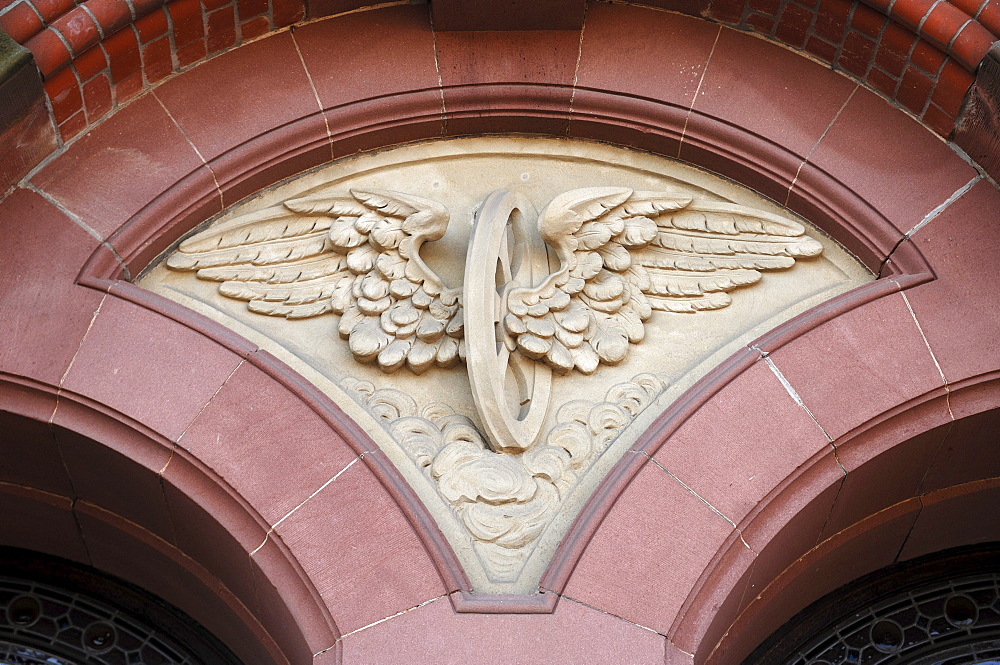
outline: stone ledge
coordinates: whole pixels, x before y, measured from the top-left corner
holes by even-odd
[[[44,97],[41,80],[30,51],[21,46],[5,33],[0,30],[0,154],[10,156],[0,162],[0,196],[9,189],[47,155],[57,147],[54,131]]]

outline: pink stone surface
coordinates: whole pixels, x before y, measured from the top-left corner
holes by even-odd
[[[768,586],[737,621],[727,637],[727,662],[739,662],[776,629],[812,602],[847,582],[891,564],[913,525],[919,509],[919,501],[913,499],[879,513],[863,523],[825,542],[811,554],[795,562],[784,575]]]
[[[436,88],[438,84],[433,38],[427,7],[423,5],[397,6],[355,14],[348,14],[309,24],[295,31],[294,37],[324,108],[329,108],[352,102],[413,90]],[[379,70],[379,77],[371,76],[371,68]],[[358,40],[360,33],[366,36]]]
[[[445,594],[441,580],[424,547],[389,495],[360,459],[299,507],[275,527],[275,531],[299,562],[323,598],[339,629],[345,634]]]
[[[99,126],[85,135],[31,178],[31,182],[53,197],[106,239],[133,215],[182,178],[194,171],[205,168],[195,150],[153,96],[147,95],[120,109]]]
[[[960,419],[946,429],[941,445],[929,466],[921,484],[921,492],[926,493],[986,478],[1000,477],[1000,454],[998,454],[996,434],[1000,425],[1000,412],[993,410]]]
[[[76,515],[94,567],[138,585],[175,605],[212,632],[232,649],[246,665],[264,665],[269,663],[269,654],[260,647],[269,641],[259,628],[255,630],[248,625],[253,623],[246,610],[222,584],[203,568],[174,548],[118,516],[81,501],[76,508]]]
[[[87,396],[108,405],[162,433],[167,438],[176,439],[241,362],[239,357],[193,330],[149,310],[112,296],[108,296],[88,333],[65,380],[64,388]]]
[[[692,653],[701,662],[736,618],[742,606],[757,557],[755,553],[744,543],[739,534],[734,532],[721,556],[708,567],[696,586],[671,630],[669,637],[672,644],[683,652]]]
[[[729,28],[723,28],[720,32],[697,97],[693,104],[694,110],[726,121],[771,140],[804,158],[818,142],[857,84],[848,78],[775,44]]]
[[[860,87],[810,157],[808,162],[826,171],[864,197],[901,232],[908,232],[930,212],[976,176],[976,171],[936,136],[874,93]]]
[[[74,356],[102,298],[102,294],[73,284],[80,268],[97,245],[97,240],[41,196],[29,190],[17,189],[0,204],[0,284],[0,330],[4,338],[18,343],[0,345],[0,369],[13,374],[30,377],[49,384],[58,384]]]
[[[922,508],[900,553],[900,560],[906,560],[936,551],[945,547],[955,547],[995,541],[1000,530],[1000,513],[996,510],[1000,497],[1000,479],[991,478],[937,491],[922,498]]]
[[[335,627],[321,604],[317,604],[305,578],[295,573],[288,564],[287,554],[273,537],[269,537],[251,556],[251,566],[261,623],[290,656],[294,662],[308,663],[314,654],[329,648],[336,640]]]
[[[0,410],[0,460],[0,482],[24,486],[63,496],[73,496],[73,487],[64,467],[49,424],[44,420],[40,421]],[[6,408],[14,408],[13,400],[17,398],[14,391],[0,389],[0,399]],[[53,399],[44,415],[46,419],[55,407]]]
[[[182,76],[168,80],[156,88],[156,95],[163,103],[177,123],[205,159],[210,161],[224,152],[271,129],[304,116],[318,113],[320,109],[290,34],[286,32],[275,34],[222,54],[204,63]]]
[[[912,437],[883,426],[839,446],[837,452],[837,459],[847,472],[844,483],[824,528],[823,538],[830,536],[879,511],[920,494],[933,460],[937,458],[950,428],[946,406],[943,399],[931,404],[933,413],[931,421],[921,421],[927,429]],[[916,416],[919,410],[915,408],[911,415]]]
[[[180,437],[178,444],[210,467],[238,492],[272,525],[285,516],[356,458],[356,454],[319,415],[275,379],[248,362],[243,362]]]
[[[204,479],[196,469],[178,456],[173,458],[163,473],[162,485],[175,536],[176,547],[224,583],[229,591],[253,612],[259,611],[249,553],[265,541],[266,526],[255,522],[234,501],[225,501],[225,495],[213,489],[211,480]]]
[[[819,326],[771,353],[770,358],[833,440],[873,417],[943,385],[939,371],[902,295],[895,293],[863,305]]]
[[[382,663],[433,663],[437,665],[541,665],[554,662],[577,663],[614,663],[618,665],[661,665],[664,661],[664,640],[662,636],[588,607],[563,599],[553,615],[494,615],[456,614],[445,597],[345,637],[343,643],[343,662],[358,665]]]
[[[786,569],[820,542],[823,529],[828,520],[834,503],[841,490],[844,474],[832,450],[812,462],[793,481],[762,504],[753,518],[739,525],[744,540],[757,555],[740,606],[741,612]]]
[[[734,523],[739,523],[757,503],[794,470],[830,443],[805,410],[795,402],[763,360],[759,360],[710,399],[664,443],[654,458]]]
[[[997,539],[996,484],[1000,463],[996,450],[997,407],[991,376],[1000,364],[996,218],[1000,194],[983,180],[908,240],[929,262],[936,279],[848,312],[772,352],[771,359],[838,446],[837,450],[761,361],[709,399],[655,455],[618,499],[581,556],[554,615],[457,615],[416,530],[367,465],[335,433],[332,424],[267,374],[235,353],[165,316],[74,282],[99,241],[39,193],[19,189],[0,203],[0,330],[10,342],[0,350],[4,379],[40,382],[38,399],[4,388],[4,405],[44,422],[55,411],[55,425],[0,414],[0,541],[87,561],[167,597],[238,649],[248,665],[267,660],[247,646],[277,640],[295,665],[376,662],[590,663],[699,663],[742,610],[730,635],[744,654],[817,595],[870,570],[947,545]],[[436,52],[425,5],[401,5],[330,18],[257,40],[180,74],[116,112],[34,175],[31,183],[105,238],[145,210],[173,212],[170,187],[195,173],[213,183],[192,143],[213,166],[228,202],[326,159],[326,119],[336,154],[443,135],[439,70],[447,106],[465,115],[450,119],[446,132],[512,130],[565,134],[573,79],[577,80],[578,134],[673,153],[687,107],[794,155],[809,155],[811,173],[827,173],[866,198],[900,232],[906,232],[976,174],[939,139],[865,90],[858,90],[835,120],[853,84],[784,49],[705,21],[641,7],[590,3],[585,32],[566,32],[438,35]],[[301,154],[266,152],[286,136],[321,137]],[[721,147],[681,153],[706,167],[722,169]],[[254,631],[219,617],[256,612],[265,626]],[[618,127],[601,126],[597,112],[627,116]],[[660,123],[654,127],[627,126],[630,112]],[[948,403],[935,359],[953,391]],[[58,409],[51,395],[66,375]],[[947,425],[948,406],[960,421]]]
[[[633,6],[615,6],[592,2],[588,7],[577,81],[579,87],[612,90],[665,102],[685,108],[690,107],[712,50],[713,43],[720,30],[719,26],[689,17]]]
[[[600,610],[641,625],[663,634],[667,633],[692,587],[708,563],[733,531],[732,525],[655,464],[649,461],[641,470],[618,500],[597,531],[576,567],[565,589],[565,595]]]
[[[52,438],[57,442],[66,471],[73,482],[74,497],[83,500],[120,515],[169,542],[175,540],[160,482],[159,472],[167,463],[171,452],[165,448],[147,446],[147,453],[134,455],[142,461],[137,461],[107,445],[61,427],[53,427]]]
[[[997,212],[1000,208],[1000,193],[988,181],[981,181],[913,235],[911,241],[933,266],[938,279],[907,291],[907,296],[947,381],[953,382],[994,370],[1000,363],[1000,345],[996,333],[1000,325],[1000,306],[994,294],[1000,287],[1000,273],[995,268],[1000,249],[1000,236],[997,232]]]
[[[436,33],[437,57],[443,87],[486,83],[532,83],[572,86],[579,48],[579,33],[572,31],[553,30],[549,31],[454,32]],[[445,91],[446,107],[449,93]]]
[[[38,490],[0,482],[0,545],[37,551],[84,563],[90,563],[89,553],[81,537],[73,512],[73,502],[70,498]],[[38,527],[45,524],[45,528]]]

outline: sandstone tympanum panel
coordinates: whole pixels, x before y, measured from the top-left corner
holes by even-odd
[[[203,313],[274,353],[322,390],[371,435],[417,492],[449,540],[477,593],[532,593],[563,534],[597,484],[657,415],[706,372],[764,331],[873,277],[858,262],[807,222],[747,189],[676,161],[596,143],[524,138],[472,138],[428,142],[343,159],[244,200],[193,232],[141,275],[141,285]]]

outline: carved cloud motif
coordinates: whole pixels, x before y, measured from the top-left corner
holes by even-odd
[[[665,377],[642,373],[631,380],[611,387],[603,401],[575,400],[563,405],[557,413],[557,423],[548,433],[544,441],[522,455],[505,455],[492,451],[472,422],[439,402],[418,410],[413,398],[400,391],[389,389],[376,390],[372,383],[350,378],[341,383],[351,396],[379,418],[417,466],[435,483],[438,491],[466,529],[474,551],[495,582],[514,581],[546,527],[592,465],[627,426],[669,386]]]

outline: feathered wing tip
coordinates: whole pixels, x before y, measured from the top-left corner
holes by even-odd
[[[630,346],[644,339],[644,322],[656,311],[691,314],[723,308],[733,302],[729,292],[760,282],[763,271],[792,268],[797,259],[821,255],[822,244],[806,235],[804,226],[790,219],[737,204],[694,200],[690,195],[674,192],[633,191],[626,188],[602,187],[569,191],[553,199],[538,222],[544,239],[556,250],[561,262],[560,269],[534,289],[516,289],[509,294],[504,326],[522,354],[549,364],[557,372],[579,371],[590,374],[601,364],[619,364],[627,355]]]
[[[432,366],[449,367],[460,361],[465,353],[459,290],[447,288],[418,256],[421,243],[441,237],[448,224],[448,210],[438,202],[401,193],[376,190],[351,190],[350,195],[324,192],[291,199],[267,209],[235,218],[186,239],[166,263],[171,270],[194,271],[200,279],[220,282],[219,294],[246,302],[249,312],[292,320],[332,313],[341,315],[339,329],[358,361],[374,363],[387,372],[406,366],[419,373]]]

